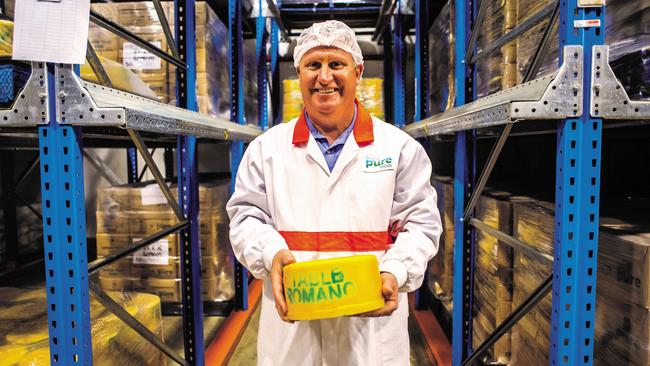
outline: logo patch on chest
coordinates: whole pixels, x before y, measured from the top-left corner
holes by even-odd
[[[397,165],[397,159],[392,156],[388,155],[379,157],[373,156],[366,156],[364,162],[364,172],[376,172],[388,170],[395,170]]]

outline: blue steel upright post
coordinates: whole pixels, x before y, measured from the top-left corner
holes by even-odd
[[[243,57],[242,5],[240,0],[228,0],[228,10],[229,24],[228,28],[229,42],[229,63],[231,94],[231,121],[236,123],[245,124],[244,108]],[[243,310],[247,309],[248,305],[247,301],[248,277],[246,269],[238,262],[236,262],[235,271],[235,281],[236,289],[235,308]],[[231,141],[231,172],[232,176],[231,191],[233,191],[237,171],[242,158],[244,149],[243,142],[239,141]]]
[[[268,77],[267,56],[266,48],[268,40],[268,34],[265,15],[263,9],[264,0],[258,0],[259,9],[259,13],[256,19],[256,46],[257,68],[258,96],[258,110],[259,126],[264,132],[269,126],[268,109],[267,86]]]
[[[134,147],[128,147],[127,150],[127,175],[128,183],[133,183],[137,182],[138,178],[137,152],[137,149]]]
[[[560,51],[564,45],[583,45],[584,63],[579,71],[584,74],[583,113],[582,117],[563,120],[559,124],[557,134],[557,151],[554,255],[550,360],[550,365],[592,365],[593,361],[598,237],[602,120],[593,118],[589,114],[591,82],[590,78],[592,59],[600,56],[592,53],[592,46],[605,44],[605,7],[579,8],[576,0],[562,0],[560,11]],[[599,26],[579,28],[575,22],[582,20],[599,20]],[[578,56],[573,54],[560,54],[560,62],[569,58]]]
[[[198,173],[197,156],[197,140],[195,136],[178,136],[177,141],[178,167],[178,185],[179,205],[182,210],[184,217],[190,221],[189,226],[180,232],[181,271],[184,345],[185,359],[194,365],[204,365],[203,314],[203,305],[201,297],[201,289],[200,272],[201,258],[199,240],[199,223],[198,219],[199,207]],[[196,93],[195,0],[175,0],[175,34],[181,59],[187,64],[187,70],[177,69],[177,91],[179,106],[193,111],[197,111]]]
[[[415,0],[415,7],[415,84],[415,108],[414,121],[419,121],[427,117],[428,112],[429,96],[428,84],[429,76],[428,38],[427,33],[429,28],[428,13],[428,1],[424,0]],[[422,291],[427,291],[428,286],[426,275],[423,284],[415,293],[416,301],[415,301],[417,309],[425,309],[427,305],[426,296],[422,296]],[[420,143],[427,148],[427,138],[420,139]]]
[[[81,128],[61,125],[57,121],[55,80],[53,65],[48,65],[49,121],[47,125],[39,126],[39,143],[44,242],[50,361],[51,365],[92,365],[92,344],[90,328],[90,319],[86,231]]]
[[[474,150],[470,149],[472,132],[468,131],[464,131],[456,133],[455,158],[454,197],[454,225],[455,229],[453,267],[453,297],[452,330],[452,366],[460,366],[465,358],[471,353],[472,325],[471,305],[473,286],[473,248],[472,231],[468,224],[463,222],[465,203],[468,198],[473,179]],[[455,87],[456,91],[455,102],[455,108],[468,102],[467,97],[468,91],[467,84],[471,75],[466,63],[465,56],[470,28],[471,1],[465,0],[454,0],[455,22],[454,34],[456,38],[455,49]]]
[[[273,117],[272,123],[276,124],[281,122],[280,106],[281,102],[281,94],[279,72],[279,32],[280,32],[278,24],[274,17],[271,20],[270,47],[270,58],[271,88],[271,93]],[[281,1],[279,0],[276,3],[278,7],[281,5]]]
[[[406,123],[406,118],[405,83],[404,84],[406,55],[405,37],[406,27],[405,20],[402,14],[402,9],[403,1],[397,0],[397,5],[396,13],[393,17],[393,28],[394,26],[393,39],[394,50],[393,53],[393,98],[394,107],[393,109],[394,117],[393,124],[401,129]]]

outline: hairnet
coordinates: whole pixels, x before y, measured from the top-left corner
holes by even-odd
[[[327,47],[335,47],[351,54],[357,66],[363,64],[363,56],[355,34],[352,29],[342,22],[334,20],[329,20],[324,22],[316,23],[302,32],[297,41],[297,44],[294,50],[294,65],[297,69],[301,59],[307,51],[313,48],[324,46]]]

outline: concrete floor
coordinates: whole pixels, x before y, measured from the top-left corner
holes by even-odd
[[[257,332],[259,324],[259,306],[255,312],[233,354],[227,365],[228,366],[247,366],[256,365],[257,360],[256,353],[256,346]],[[418,327],[412,317],[409,317],[409,324],[411,351],[411,365],[418,366],[436,366],[432,364],[428,355],[429,352],[424,339]]]

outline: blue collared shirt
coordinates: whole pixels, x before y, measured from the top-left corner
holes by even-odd
[[[357,112],[356,104],[352,122],[334,142],[330,144],[325,136],[318,131],[314,126],[305,110],[305,115],[308,128],[311,134],[314,138],[319,148],[323,154],[331,173],[347,139],[352,132],[355,123]]]

